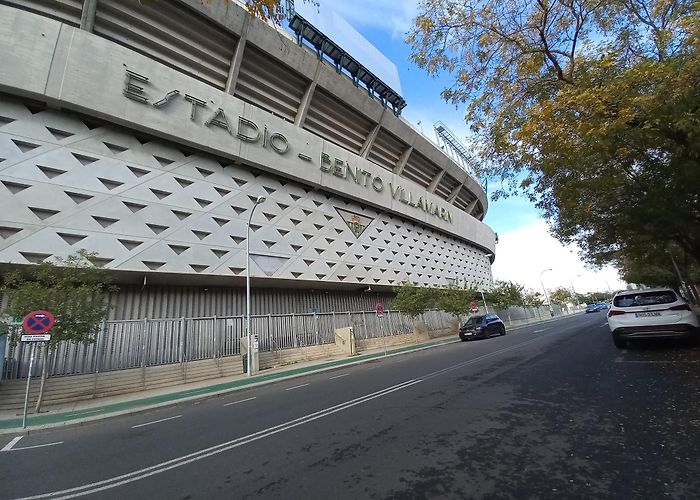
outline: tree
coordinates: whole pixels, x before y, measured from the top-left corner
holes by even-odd
[[[439,290],[418,286],[409,282],[405,282],[395,288],[396,295],[393,304],[395,308],[411,317],[414,320],[419,317],[429,309],[435,305],[437,298],[439,294]]]
[[[508,314],[508,321],[511,322],[511,316],[509,308],[516,305],[521,305],[523,302],[523,294],[524,286],[508,281],[497,281],[493,288],[490,291],[488,295],[491,302],[498,308],[502,310],[506,310]]]
[[[454,80],[442,94],[449,102],[465,103],[476,146],[483,159],[483,175],[501,178],[503,188],[495,191],[495,198],[515,192],[526,192],[548,218],[554,235],[564,242],[578,242],[586,259],[595,264],[619,263],[626,246],[639,241],[647,245],[677,244],[696,262],[700,262],[700,112],[700,15],[700,4],[691,0],[525,1],[499,2],[495,0],[455,3],[449,0],[423,0],[414,26],[407,39],[412,48],[412,60],[432,74],[447,70]]]
[[[565,305],[570,302],[574,300],[574,298],[571,291],[563,287],[560,287],[549,293],[550,298],[551,302],[561,305]]]
[[[107,311],[107,294],[111,290],[106,270],[94,266],[90,261],[95,255],[82,250],[64,259],[58,258],[55,263],[45,262],[32,266],[25,272],[16,271],[8,273],[3,280],[2,287],[8,296],[7,315],[21,317],[34,310],[47,310],[55,315],[56,321],[51,331],[51,343],[43,343],[42,356],[44,361],[40,389],[35,411],[40,412],[45,382],[48,372],[48,354],[59,342],[93,342],[100,322],[104,319]]]
[[[523,291],[522,298],[522,305],[532,307],[541,307],[544,303],[542,296],[539,292],[537,292],[528,289]]]
[[[469,313],[470,309],[469,303],[477,296],[478,292],[473,289],[463,289],[453,286],[449,286],[439,290],[437,298],[436,306],[440,309],[450,314],[456,318],[461,318]]]

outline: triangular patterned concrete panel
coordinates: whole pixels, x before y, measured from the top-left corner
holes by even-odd
[[[183,178],[175,177],[174,176],[175,181],[183,188],[186,188],[193,184],[194,184],[194,182]]]
[[[266,275],[271,276],[277,272],[290,258],[284,257],[274,256],[258,254],[251,254],[251,259]]]
[[[234,177],[232,177],[233,181],[239,186],[237,187],[241,187],[248,183],[248,181]]]
[[[88,257],[88,259],[95,267],[99,267],[100,268],[104,267],[113,261],[115,260],[113,259],[97,257]]]
[[[160,268],[165,265],[165,262],[147,261],[142,261],[142,262],[148,269],[152,270],[156,270]]]
[[[201,240],[202,240],[211,234],[210,232],[194,230],[191,230],[191,232]]]
[[[146,205],[130,202],[122,201],[122,203],[134,213],[136,213],[145,208],[146,208]]]
[[[144,169],[127,165],[127,168],[138,178],[142,177],[149,174],[151,172],[148,170]]]
[[[12,140],[12,141],[22,153],[26,153],[40,147],[41,145],[19,140],[13,139]]]
[[[199,198],[194,198],[195,201],[203,208],[207,207],[208,206],[212,203],[212,201]]]
[[[169,244],[170,249],[178,255],[182,254],[184,252],[190,248],[191,247],[180,245]]]
[[[294,194],[290,194],[290,197],[295,201],[299,201],[297,200],[301,199],[301,196],[296,195]]]
[[[262,228],[262,226],[260,225],[254,224],[250,224],[250,228],[253,232],[257,232],[258,230]]]
[[[174,163],[174,160],[154,155],[153,156],[158,162],[162,167],[166,167],[171,164]]]
[[[231,235],[230,238],[237,244],[239,244],[245,241],[246,238],[242,237],[235,236]]]
[[[214,188],[217,193],[222,197],[224,197],[231,193],[231,191],[230,190],[218,187],[215,186]]]
[[[67,233],[57,232],[57,235],[63,239],[67,243],[72,246],[79,242],[83,240],[88,236],[84,235]]]
[[[37,263],[37,264],[42,262],[46,259],[52,256],[52,254],[43,253],[29,252],[19,252],[28,262],[33,263]]]
[[[118,240],[126,249],[130,251],[138,247],[143,244],[143,241],[132,240],[122,239],[118,239]]]
[[[110,180],[111,179],[98,178],[99,181],[109,190],[113,190],[123,185],[124,183],[118,181]]]
[[[161,200],[171,195],[172,193],[161,190],[150,188],[150,191],[160,200]]]
[[[55,210],[48,209],[35,207],[28,207],[30,211],[32,211],[40,220],[44,220],[50,217],[59,213],[59,211]]]
[[[213,220],[221,227],[222,227],[230,222],[230,221],[231,220],[218,217],[212,217]]]
[[[16,194],[30,187],[31,187],[31,185],[8,181],[2,181],[2,183],[12,194]]]
[[[231,267],[229,268],[234,275],[239,275],[245,271],[245,268]]]
[[[93,219],[97,222],[104,228],[106,228],[114,224],[119,221],[118,219],[96,216],[92,216]]]
[[[190,212],[175,210],[173,208],[172,212],[179,220],[183,220],[191,216],[193,214]]]
[[[239,215],[240,215],[248,210],[245,208],[233,205],[230,207]]]
[[[198,264],[189,264],[189,265],[195,272],[200,273],[204,271],[209,267],[208,265]]]
[[[0,226],[0,238],[7,239],[22,231],[22,228],[18,228],[9,226]]]
[[[66,170],[40,165],[37,165],[37,167],[47,178],[52,179],[66,173]]]
[[[224,257],[225,255],[229,253],[229,251],[228,250],[218,249],[213,249],[212,247],[211,252],[220,259]]]
[[[73,152],[72,154],[81,164],[85,166],[89,165],[98,161],[100,159]]]
[[[195,168],[203,178],[206,178],[213,174],[214,172],[203,168],[197,167],[195,167]]]
[[[65,130],[60,130],[56,128],[50,127],[46,127],[46,131],[47,129],[54,137],[57,141],[59,141],[65,139],[74,135],[76,135],[71,132],[69,132]]]
[[[167,226],[159,225],[155,224],[151,224],[147,223],[146,225],[156,234],[159,234],[165,231],[170,228]]]
[[[102,143],[109,149],[111,153],[116,155],[117,154],[125,151],[129,148],[114,144],[106,142]]]

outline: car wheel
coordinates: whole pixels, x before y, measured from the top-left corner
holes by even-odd
[[[467,340],[467,338],[465,337],[460,336],[460,338],[462,342],[466,342]]]
[[[627,341],[616,336],[613,336],[613,341],[615,346],[619,349],[623,349],[627,347]]]
[[[502,336],[506,335],[506,331],[505,327],[501,326],[500,331],[499,329],[499,334]]]

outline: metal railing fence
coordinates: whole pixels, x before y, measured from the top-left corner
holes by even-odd
[[[60,342],[49,354],[48,375],[53,376],[95,373],[224,357],[240,354],[240,340],[245,334],[245,316],[153,319],[104,321],[90,343]],[[391,335],[407,334],[412,331],[412,319],[397,311],[386,311],[382,317],[377,317],[375,311],[358,311],[309,314],[275,314],[251,316],[251,332],[258,335],[260,351],[265,352],[335,343],[335,328],[354,326],[357,339],[367,339]],[[21,334],[19,325],[13,325],[7,338],[6,355],[2,377],[7,379],[26,378],[32,345],[14,341]],[[425,315],[431,318],[430,323],[438,328],[446,322],[439,319],[442,312],[431,311]],[[33,375],[42,373],[43,359],[35,359]]]
[[[104,321],[90,343],[59,343],[49,354],[48,376],[96,373],[217,358],[240,354],[240,340],[245,334],[245,316],[240,316],[206,317]],[[357,341],[412,333],[414,320],[399,311],[385,311],[381,317],[373,311],[351,311],[311,314],[275,314],[251,316],[251,332],[258,335],[260,351],[267,352],[303,347],[335,344],[335,329],[352,325]],[[15,341],[20,334],[21,325],[12,325],[7,336],[4,364],[0,366],[0,378],[14,379],[27,377],[32,345]],[[496,311],[507,324],[515,325],[549,317],[549,310],[545,308],[512,308],[508,311]],[[434,310],[423,313],[422,319],[429,331],[444,330],[454,326],[454,317],[442,311]],[[40,374],[43,368],[43,359],[35,359],[33,374]],[[566,313],[556,308],[556,316]]]

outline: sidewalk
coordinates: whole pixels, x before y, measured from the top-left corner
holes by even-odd
[[[0,411],[0,434],[23,433],[65,425],[71,425],[123,415],[131,414],[155,408],[170,406],[183,402],[221,395],[241,389],[302,376],[309,374],[367,362],[390,356],[427,349],[459,341],[457,335],[451,336],[385,350],[381,348],[350,357],[336,357],[330,359],[296,363],[292,365],[269,369],[251,377],[244,374],[231,377],[225,382],[216,382],[209,380],[173,387],[169,387],[103,398],[53,406],[47,411],[38,415],[28,414],[27,419],[27,428],[22,430],[22,411]],[[559,316],[512,327],[508,330],[513,330],[542,323],[546,323],[567,316]]]

